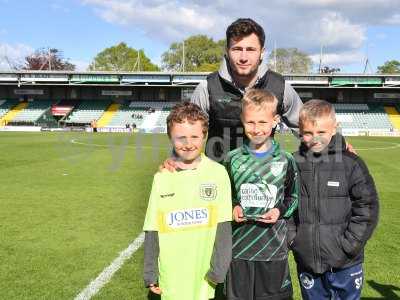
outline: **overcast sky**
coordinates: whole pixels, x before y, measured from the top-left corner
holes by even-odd
[[[240,17],[252,17],[264,27],[267,37],[267,51],[273,49],[275,43],[277,47],[296,47],[310,55],[317,64],[321,46],[323,46],[323,64],[339,67],[346,72],[362,73],[367,53],[373,70],[386,61],[394,59],[400,60],[400,0],[271,0],[267,1],[207,0],[166,1],[158,0],[24,0],[18,1],[0,0],[0,69],[9,68],[4,56],[12,60],[20,59],[39,47],[54,47],[64,51],[64,56],[68,58],[83,71],[96,54],[105,48],[123,41],[131,47],[144,49],[146,54],[156,63],[160,63],[161,54],[166,51],[172,42],[181,40],[193,34],[206,34],[217,40],[223,38],[227,25]]]

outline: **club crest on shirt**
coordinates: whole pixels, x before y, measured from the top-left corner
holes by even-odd
[[[224,103],[228,103],[232,101],[232,99],[230,97],[226,96],[225,97],[217,99],[217,102]]]
[[[305,289],[311,289],[314,285],[314,278],[309,274],[305,272],[303,273],[301,273],[299,277],[302,285]]]
[[[272,162],[271,165],[271,169],[270,167],[271,173],[275,176],[277,176],[282,173],[284,165],[285,165],[285,162]]]
[[[241,165],[238,169],[239,172],[245,172],[247,169],[248,168],[244,165]]]
[[[216,184],[211,183],[207,183],[205,184],[201,184],[200,187],[200,196],[201,200],[210,201],[215,200],[217,195],[217,188]]]

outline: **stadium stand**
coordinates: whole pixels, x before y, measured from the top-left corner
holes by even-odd
[[[152,112],[149,113],[138,128],[140,129],[152,131],[156,126],[156,124],[161,114],[161,110],[157,109]]]
[[[19,104],[24,106],[21,111],[15,115],[15,116],[11,121],[10,119],[10,123],[17,124],[35,124],[38,119],[50,108],[52,104],[52,100],[32,100],[34,101],[23,102]],[[23,105],[23,103],[26,103],[26,105]],[[16,108],[12,109],[15,110]]]
[[[17,104],[18,104],[18,101],[16,100],[0,100],[0,117],[2,117],[13,107]]]
[[[64,100],[52,105],[51,100],[37,100],[20,102],[19,100],[0,100],[0,126],[9,125],[20,125],[31,124],[35,125],[45,123],[50,119],[57,121],[51,114],[50,107],[54,108],[73,108],[71,112],[64,118],[64,122],[68,125],[85,125],[90,124],[93,120],[97,120],[97,127],[113,127],[120,128],[128,125],[136,128],[142,132],[166,132],[166,120],[171,108],[177,103],[175,102],[149,101],[127,101],[115,103],[111,99],[107,100],[90,100],[74,101]],[[400,130],[400,104],[396,105],[366,104],[344,103],[335,103],[334,106],[337,113],[337,118],[341,128],[352,130],[380,130],[387,131]]]
[[[36,100],[19,102],[18,100],[8,100],[1,105],[0,114],[1,114],[0,123],[1,126],[8,125],[36,125],[37,120],[50,108],[52,101],[50,100]]]
[[[0,118],[4,116],[9,110],[19,103],[17,100],[0,100]]]
[[[171,102],[165,103],[165,102],[159,104],[153,115],[149,116],[146,120],[147,121],[143,123],[141,127],[144,130],[149,130],[152,132],[166,132],[166,121],[168,115],[169,115],[171,108],[177,103],[175,102]]]
[[[52,105],[52,111],[54,115],[63,116],[71,112],[78,103],[76,100],[66,100],[64,99],[55,104]]]
[[[12,112],[11,110],[20,102],[17,100],[0,100],[0,126],[4,126],[8,124],[9,121],[13,119],[16,114],[20,112],[21,109],[17,109]]]
[[[362,104],[344,103],[335,103],[334,106],[336,111],[346,111],[350,110],[359,111],[368,111],[369,109],[368,105],[366,104]]]
[[[90,122],[94,120],[98,120],[103,114],[106,109],[110,106],[111,102],[110,100],[95,100],[97,101],[89,100],[82,100],[74,109],[68,117],[66,118],[65,123],[70,124],[90,124]]]
[[[109,122],[108,126],[113,127],[119,127],[127,125],[125,124],[134,125],[139,129],[146,131],[148,130],[160,132],[164,132],[166,128],[166,118],[168,115],[171,107],[177,103],[173,102],[161,102],[157,101],[135,102],[132,101],[124,103]]]
[[[384,108],[392,124],[395,129],[400,129],[400,115],[396,107],[390,106],[385,106]]]
[[[387,114],[383,106],[379,104],[341,104],[334,104],[337,116],[338,121],[340,124],[341,128],[346,129],[377,130],[387,130],[389,131],[393,129],[393,127]]]
[[[162,110],[156,122],[155,126],[161,127],[166,126],[166,120],[170,112],[170,110]]]
[[[149,108],[144,107],[141,102],[132,103],[128,101],[120,106],[118,111],[114,114],[113,118],[109,122],[108,126],[114,127],[120,126],[124,126],[127,124],[131,125],[134,124],[137,126],[141,125],[146,114],[148,112]]]
[[[116,103],[112,103],[103,114],[100,118],[97,123],[97,126],[101,128],[106,126],[109,125],[109,124],[111,120],[117,112],[120,106],[120,104]]]

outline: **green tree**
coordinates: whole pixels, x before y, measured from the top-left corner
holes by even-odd
[[[205,35],[196,35],[188,38],[181,42],[175,42],[171,44],[169,49],[162,54],[162,67],[167,70],[172,71],[205,71],[203,72],[219,70],[218,69],[225,50],[225,40],[215,41]],[[185,58],[183,61],[183,50]]]
[[[276,65],[276,71],[280,73],[290,74],[297,73],[309,73],[312,67],[312,61],[310,57],[305,53],[296,48],[278,48],[272,52],[269,57],[269,67],[274,70]],[[276,57],[276,62],[274,61]]]
[[[89,70],[104,71],[159,71],[159,67],[151,62],[142,49],[138,50],[127,46],[127,43],[122,42],[117,45],[107,48],[97,54],[93,61],[89,66]]]
[[[385,74],[395,74],[400,73],[400,62],[396,60],[389,60],[391,61],[386,61],[382,66],[378,66],[378,73]]]

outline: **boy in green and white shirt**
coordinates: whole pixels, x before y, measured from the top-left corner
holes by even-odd
[[[176,172],[162,172],[155,174],[143,229],[145,233],[145,253],[144,276],[145,284],[153,293],[160,294],[163,300],[207,300],[214,297],[215,284],[223,282],[231,259],[231,222],[232,215],[231,192],[229,176],[223,166],[211,160],[201,153],[207,136],[208,124],[207,117],[196,104],[184,103],[174,107],[167,119],[168,134],[178,159]]]
[[[236,222],[233,229],[232,252],[233,257],[226,284],[227,296],[229,300],[250,299],[290,299],[292,295],[292,285],[288,267],[287,226],[285,218],[289,218],[298,205],[298,171],[292,155],[280,149],[279,144],[271,137],[272,132],[278,121],[277,108],[278,101],[273,94],[265,90],[250,89],[244,95],[242,101],[242,113],[241,117],[247,140],[242,146],[228,153],[226,165],[232,184],[233,214]]]

